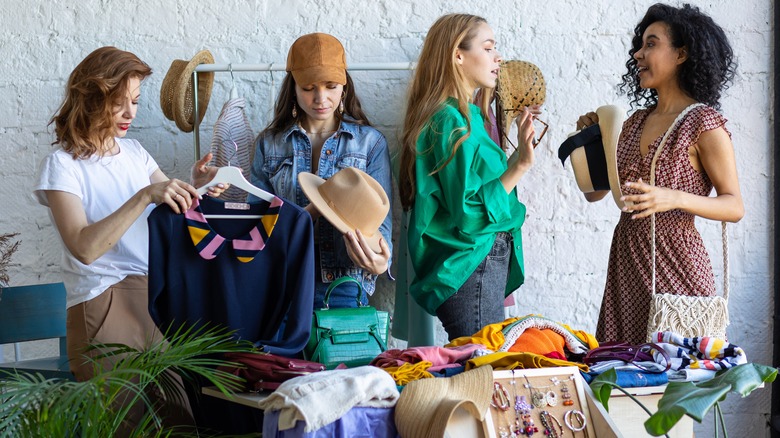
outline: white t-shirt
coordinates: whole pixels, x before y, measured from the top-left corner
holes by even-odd
[[[49,207],[45,190],[55,190],[74,194],[80,198],[89,224],[99,221],[113,213],[141,189],[149,185],[151,176],[159,166],[137,140],[116,138],[120,152],[113,156],[100,157],[94,156],[88,159],[75,159],[60,148],[50,153],[41,162],[38,183],[34,190],[34,196],[40,204]],[[113,247],[91,264],[86,265],[77,260],[63,244],[63,280],[66,287],[68,308],[96,297],[109,287],[121,281],[128,275],[148,275],[148,232],[147,217],[156,205],[150,204],[143,213]],[[54,221],[49,209],[50,218]]]

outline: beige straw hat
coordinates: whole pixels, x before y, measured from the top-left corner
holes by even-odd
[[[190,61],[177,59],[173,61],[161,85],[160,100],[161,107],[166,118],[175,122],[178,128],[184,132],[191,132],[194,128],[194,114],[193,85],[192,75],[196,67],[201,64],[214,64],[214,58],[208,50],[201,50]],[[203,120],[210,98],[214,80],[214,72],[198,72],[197,76],[198,80],[198,99],[199,105],[198,120]]]
[[[390,208],[390,201],[383,187],[376,180],[366,173],[356,168],[350,167],[339,171],[327,180],[308,172],[299,173],[298,180],[304,193],[321,214],[338,230],[345,233],[359,229],[375,252],[381,252],[379,241],[382,236],[379,231],[379,227],[387,216]]]
[[[498,114],[497,120],[503,132],[502,137],[502,144],[505,136],[509,134],[509,130],[512,120],[518,116],[524,107],[544,104],[546,97],[546,83],[541,71],[535,64],[526,61],[516,60],[509,60],[501,63],[499,71],[496,92],[497,96]]]
[[[484,419],[489,406],[493,379],[493,368],[489,365],[485,365],[449,378],[426,378],[410,382],[402,391],[395,409],[395,423],[400,436],[408,438],[475,437],[487,437]]]
[[[622,209],[624,202],[620,200],[622,196],[616,153],[617,147],[621,134],[626,111],[618,105],[603,105],[596,110],[599,123],[570,134],[566,141],[559,148],[558,155],[563,164],[569,157],[579,189],[584,193],[590,193],[595,191],[610,190],[617,206]]]

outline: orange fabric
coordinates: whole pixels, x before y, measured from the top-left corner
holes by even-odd
[[[510,352],[522,352],[538,354],[551,358],[560,359],[565,359],[565,354],[564,350],[565,342],[564,337],[552,330],[548,329],[541,329],[530,327],[523,331],[517,340],[508,350]]]

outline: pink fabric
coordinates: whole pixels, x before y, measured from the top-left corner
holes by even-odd
[[[430,371],[436,371],[461,365],[471,358],[474,352],[486,348],[481,344],[468,344],[456,347],[441,347],[435,346],[413,347],[405,350],[395,349],[387,350],[376,357],[370,364],[382,368],[395,367],[399,367],[407,363],[413,364],[424,361],[432,362],[432,366],[427,369]]]

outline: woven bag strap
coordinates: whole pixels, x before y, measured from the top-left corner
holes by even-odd
[[[689,112],[695,108],[704,105],[701,103],[695,103],[684,109],[677,117],[664,135],[657,149],[654,154],[651,164],[650,177],[650,185],[655,186],[656,163],[669,137],[676,127],[684,118]],[[722,221],[723,271],[723,297],[727,302],[729,294],[729,268],[728,245],[728,238],[726,222]],[[656,291],[656,246],[655,223],[655,212],[651,216],[651,228],[652,244],[651,248],[652,268],[652,294],[655,295]]]

